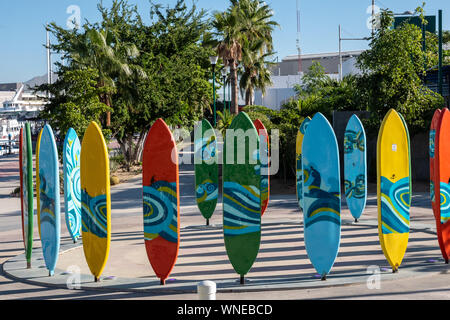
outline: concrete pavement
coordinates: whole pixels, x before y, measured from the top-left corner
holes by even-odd
[[[235,273],[226,255],[221,229],[222,217],[220,204],[211,220],[212,226],[206,227],[203,219],[197,209],[193,192],[193,166],[183,165],[180,173],[181,193],[181,246],[177,263],[166,286],[160,287],[146,256],[142,236],[140,177],[112,188],[112,241],[110,254],[101,283],[94,283],[85,262],[81,244],[74,245],[69,238],[62,215],[62,246],[55,277],[49,278],[42,259],[39,236],[36,227],[33,256],[33,269],[25,270],[20,224],[20,203],[17,198],[10,198],[8,194],[18,182],[15,163],[18,157],[0,160],[0,262],[3,268],[0,280],[0,298],[89,299],[139,299],[143,298],[172,299],[197,299],[195,284],[202,280],[212,280],[217,283],[218,289],[217,299],[297,299],[312,298],[353,299],[388,298],[449,299],[447,267],[442,261],[435,233],[434,219],[429,204],[429,193],[414,193],[411,214],[411,231],[409,245],[399,273],[392,274],[379,244],[376,222],[376,199],[374,195],[370,195],[367,208],[359,223],[354,223],[344,204],[341,248],[335,264],[327,281],[319,281],[310,263],[304,247],[302,219],[295,200],[295,195],[272,195],[268,210],[263,217],[262,240],[259,255],[248,275],[246,286],[240,286]],[[78,284],[79,279],[80,289],[74,291],[67,288]]]

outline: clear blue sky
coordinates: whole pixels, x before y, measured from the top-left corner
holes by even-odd
[[[53,21],[62,26],[66,26],[66,22],[69,16],[66,9],[72,5],[77,5],[81,11],[81,18],[94,22],[98,20],[99,15],[96,7],[98,0],[0,0],[0,83],[26,81],[35,76],[46,74],[45,32],[44,25]],[[370,16],[366,11],[371,4],[371,0],[301,0],[301,42],[303,53],[311,53],[334,52],[338,51],[338,24],[342,25],[343,37],[364,37],[370,35],[370,30],[365,26]],[[296,0],[265,0],[271,5],[275,14],[274,19],[281,25],[281,29],[275,31],[274,36],[275,49],[280,60],[287,55],[296,54]],[[443,30],[450,30],[450,0],[427,0],[425,9],[428,15],[437,15],[438,9],[442,9],[444,17]],[[391,9],[395,12],[413,11],[423,0],[383,0],[375,2],[378,7]],[[196,0],[197,5],[210,11],[223,10],[228,6],[229,2],[225,0]],[[137,4],[144,21],[149,22],[149,2],[145,0],[129,0],[130,3]],[[367,43],[363,41],[343,41],[343,50],[355,50],[367,48]],[[153,0],[157,3],[173,5],[176,0]],[[104,0],[104,5],[109,5],[113,0]],[[187,4],[191,6],[192,0],[186,0]]]

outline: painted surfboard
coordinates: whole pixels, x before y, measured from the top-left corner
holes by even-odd
[[[86,131],[83,138],[81,148],[80,174],[81,182],[81,209],[82,227],[83,249],[86,260],[95,281],[98,282],[108,259],[110,249],[111,233],[111,211],[110,178],[109,161],[107,147],[101,130],[97,123],[91,122]]]
[[[365,209],[367,198],[367,161],[366,136],[364,128],[359,118],[355,115],[353,115],[348,122],[346,128],[344,136],[344,177],[345,195],[348,207],[356,223],[358,221]]]
[[[24,194],[23,167],[23,148],[24,132],[23,128],[20,129],[19,138],[19,162],[20,184],[20,194],[21,212],[21,216],[22,236],[24,248],[26,248],[25,230],[24,217],[24,200],[23,196]]]
[[[267,130],[261,120],[257,119],[253,123],[258,132],[260,139],[260,148],[261,156],[260,154],[261,170],[261,185],[260,183],[261,191],[261,215],[263,215],[268,207],[270,195],[270,185],[269,162],[270,147],[269,136]]]
[[[226,134],[224,145],[223,184],[223,227],[225,247],[231,264],[236,272],[241,278],[241,285],[245,282],[244,277],[250,270],[257,256],[259,250],[261,237],[261,196],[260,192],[261,174],[259,155],[259,135],[251,120],[245,112],[240,112],[233,120]]]
[[[303,199],[304,203],[303,212],[305,247],[310,260],[319,275],[325,280],[335,261],[339,250],[341,234],[341,207],[340,184],[339,151],[335,134],[329,122],[321,113],[317,113],[310,122],[305,134],[302,147],[303,189]]]
[[[32,154],[31,131],[30,124],[26,123],[22,133],[22,141],[20,159],[20,163],[22,174],[21,192],[22,206],[22,216],[23,236],[26,256],[27,264],[27,268],[31,268],[31,260],[33,240],[33,228],[34,230],[33,217],[34,212],[33,203],[33,165]]]
[[[39,234],[40,238],[41,237],[40,216],[40,194],[39,189],[38,189],[40,184],[39,175],[39,157],[40,143],[43,130],[43,128],[42,128],[39,133],[36,144],[36,151],[35,164],[36,180],[36,184],[37,192],[36,190],[37,210],[37,222]]]
[[[80,161],[81,145],[75,130],[71,127],[67,133],[65,138],[63,150],[63,163],[64,185],[65,218],[67,228],[71,237],[75,243],[80,236],[81,232],[81,196],[80,173]]]
[[[161,285],[164,285],[177,260],[180,242],[179,192],[179,179],[178,154],[173,136],[169,128],[162,119],[158,119],[150,129],[145,142],[143,154],[143,210],[144,238],[147,256],[156,275],[160,280]]]
[[[305,133],[311,118],[307,116],[303,121],[299,128],[296,139],[296,187],[297,201],[299,205],[300,209],[303,209],[303,193],[302,189],[303,185],[303,181],[302,158],[302,146]]]
[[[439,121],[437,129],[435,133],[435,146],[434,150],[435,154],[434,161],[435,159],[434,172],[434,195],[440,195],[439,198],[435,197],[433,209],[435,214],[437,230],[438,240],[442,255],[446,263],[448,263],[450,254],[450,207],[449,203],[450,197],[450,164],[447,159],[450,159],[450,136],[450,111],[445,107],[440,113]]]
[[[205,119],[197,124],[194,135],[195,176],[195,189],[197,205],[202,215],[206,220],[209,226],[209,220],[212,216],[215,210],[217,204],[219,189],[218,191],[219,178],[218,159],[217,140],[214,130],[209,121]]]
[[[380,128],[377,144],[377,189],[378,211],[378,229],[381,247],[385,256],[392,268],[393,272],[397,272],[406,251],[409,235],[411,195],[411,164],[409,134],[406,124],[402,116],[392,108],[386,115]]]
[[[42,131],[39,153],[39,169],[38,173],[40,182],[39,186],[40,202],[40,217],[41,239],[42,249],[44,260],[50,276],[53,276],[58,258],[60,243],[60,197],[59,174],[59,165],[57,147],[52,129],[47,123]]]

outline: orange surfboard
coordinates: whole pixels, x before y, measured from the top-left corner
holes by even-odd
[[[433,168],[430,160],[430,173],[433,186],[434,194],[432,192],[432,206],[436,221],[438,240],[442,255],[446,263],[448,263],[450,254],[450,165],[450,112],[446,107],[439,112],[437,109],[433,118],[430,133],[430,159],[433,159],[432,137],[434,133],[434,163]],[[433,128],[435,131],[433,134]]]
[[[144,227],[144,236],[147,255],[151,265],[155,273],[163,285],[171,272],[176,262],[178,254],[180,241],[179,227],[179,180],[178,157],[175,141],[170,130],[166,124],[162,119],[158,119],[151,128],[147,136],[144,147],[143,158],[143,205]]]
[[[261,215],[263,215],[267,208],[269,202],[270,192],[270,185],[269,162],[269,156],[270,152],[269,147],[269,136],[264,124],[258,119],[252,122],[257,130],[260,138],[260,148],[262,148],[265,144],[266,150],[263,150],[265,153],[264,157],[262,152],[260,152],[261,158]],[[263,139],[267,142],[264,144],[262,142]]]

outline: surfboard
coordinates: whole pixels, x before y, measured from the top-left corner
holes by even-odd
[[[365,209],[367,198],[367,161],[366,136],[364,128],[359,118],[354,114],[349,120],[347,124],[344,136],[344,177],[345,195],[348,207],[356,223],[358,221]]]
[[[33,165],[32,152],[31,133],[30,124],[26,122],[22,137],[21,155],[22,179],[22,204],[23,212],[22,210],[23,222],[23,234],[24,242],[27,264],[27,268],[31,268],[31,262],[33,239],[33,230],[34,226],[33,221],[33,216],[34,212],[33,203],[34,198],[33,193]]]
[[[143,210],[144,238],[147,256],[152,267],[161,284],[164,285],[177,260],[180,242],[179,191],[179,179],[178,154],[173,136],[169,128],[162,119],[158,119],[150,129],[144,145],[143,158]]]
[[[86,131],[82,140],[80,161],[81,193],[81,207],[82,227],[83,249],[87,264],[96,282],[99,280],[107,261],[110,249],[111,233],[111,209],[109,161],[107,147],[101,130],[97,123],[91,122]]]
[[[411,193],[411,183],[410,146],[408,129],[402,116],[392,108],[386,115],[380,128],[377,144],[377,183],[378,219],[378,229],[381,247],[386,258],[393,270],[393,272],[397,272],[406,251],[409,236]]]
[[[80,174],[80,161],[81,145],[75,130],[71,127],[67,133],[65,138],[63,150],[63,163],[64,185],[65,218],[66,226],[73,241],[76,242],[81,233],[81,197]]]
[[[24,217],[25,210],[24,207],[24,197],[23,199],[24,191],[23,169],[23,148],[24,132],[23,128],[20,128],[19,137],[19,164],[20,186],[20,194],[21,212],[21,216],[22,236],[24,248],[26,248],[25,230]]]
[[[340,184],[339,151],[335,134],[329,122],[321,113],[317,113],[312,119],[309,124],[304,137],[302,147],[303,189],[303,215],[305,246],[309,259],[319,275],[325,280],[333,265],[339,251],[341,232],[341,207]]]
[[[206,224],[209,225],[209,220],[212,216],[215,210],[217,203],[219,189],[218,191],[219,178],[217,142],[216,136],[214,130],[209,121],[205,119],[197,124],[194,134],[194,149],[195,163],[194,167],[195,173],[195,189],[197,205],[202,215],[206,220]]]
[[[43,128],[42,128],[39,133],[36,144],[35,168],[36,176],[36,186],[37,190],[36,190],[37,210],[37,222],[39,234],[40,238],[41,237],[40,216],[40,196],[39,187],[40,183],[39,176],[39,157],[40,143],[43,130]]]
[[[303,193],[302,189],[303,185],[303,180],[302,157],[302,145],[305,133],[311,118],[307,116],[303,121],[299,128],[296,139],[296,187],[297,201],[299,205],[300,209],[303,209]]]
[[[53,276],[58,258],[60,243],[60,197],[59,174],[59,165],[57,147],[52,129],[48,124],[43,127],[41,138],[39,153],[39,169],[38,173],[40,182],[39,186],[40,202],[40,217],[41,239],[42,249],[44,260],[50,276]]]
[[[261,215],[263,215],[268,207],[270,195],[270,184],[269,163],[270,145],[269,140],[269,136],[267,130],[261,120],[257,119],[253,123],[258,132],[260,140],[260,146],[261,178],[261,185],[260,183],[261,191]]]
[[[440,117],[438,111],[435,112],[436,117],[439,117],[438,125],[435,136],[435,145],[434,170],[430,170],[430,173],[434,175],[434,195],[440,195],[440,198],[435,197],[434,201],[433,210],[435,214],[438,240],[442,255],[446,263],[448,263],[450,254],[450,208],[449,204],[450,196],[450,164],[447,159],[450,159],[450,135],[450,111],[445,107],[440,113]]]
[[[251,120],[245,112],[241,112],[235,117],[226,133],[224,145],[223,184],[223,228],[225,247],[231,264],[236,272],[241,278],[241,285],[245,282],[244,278],[251,268],[257,256],[259,250],[261,237],[261,196],[260,192],[261,174],[259,155],[259,135]]]

